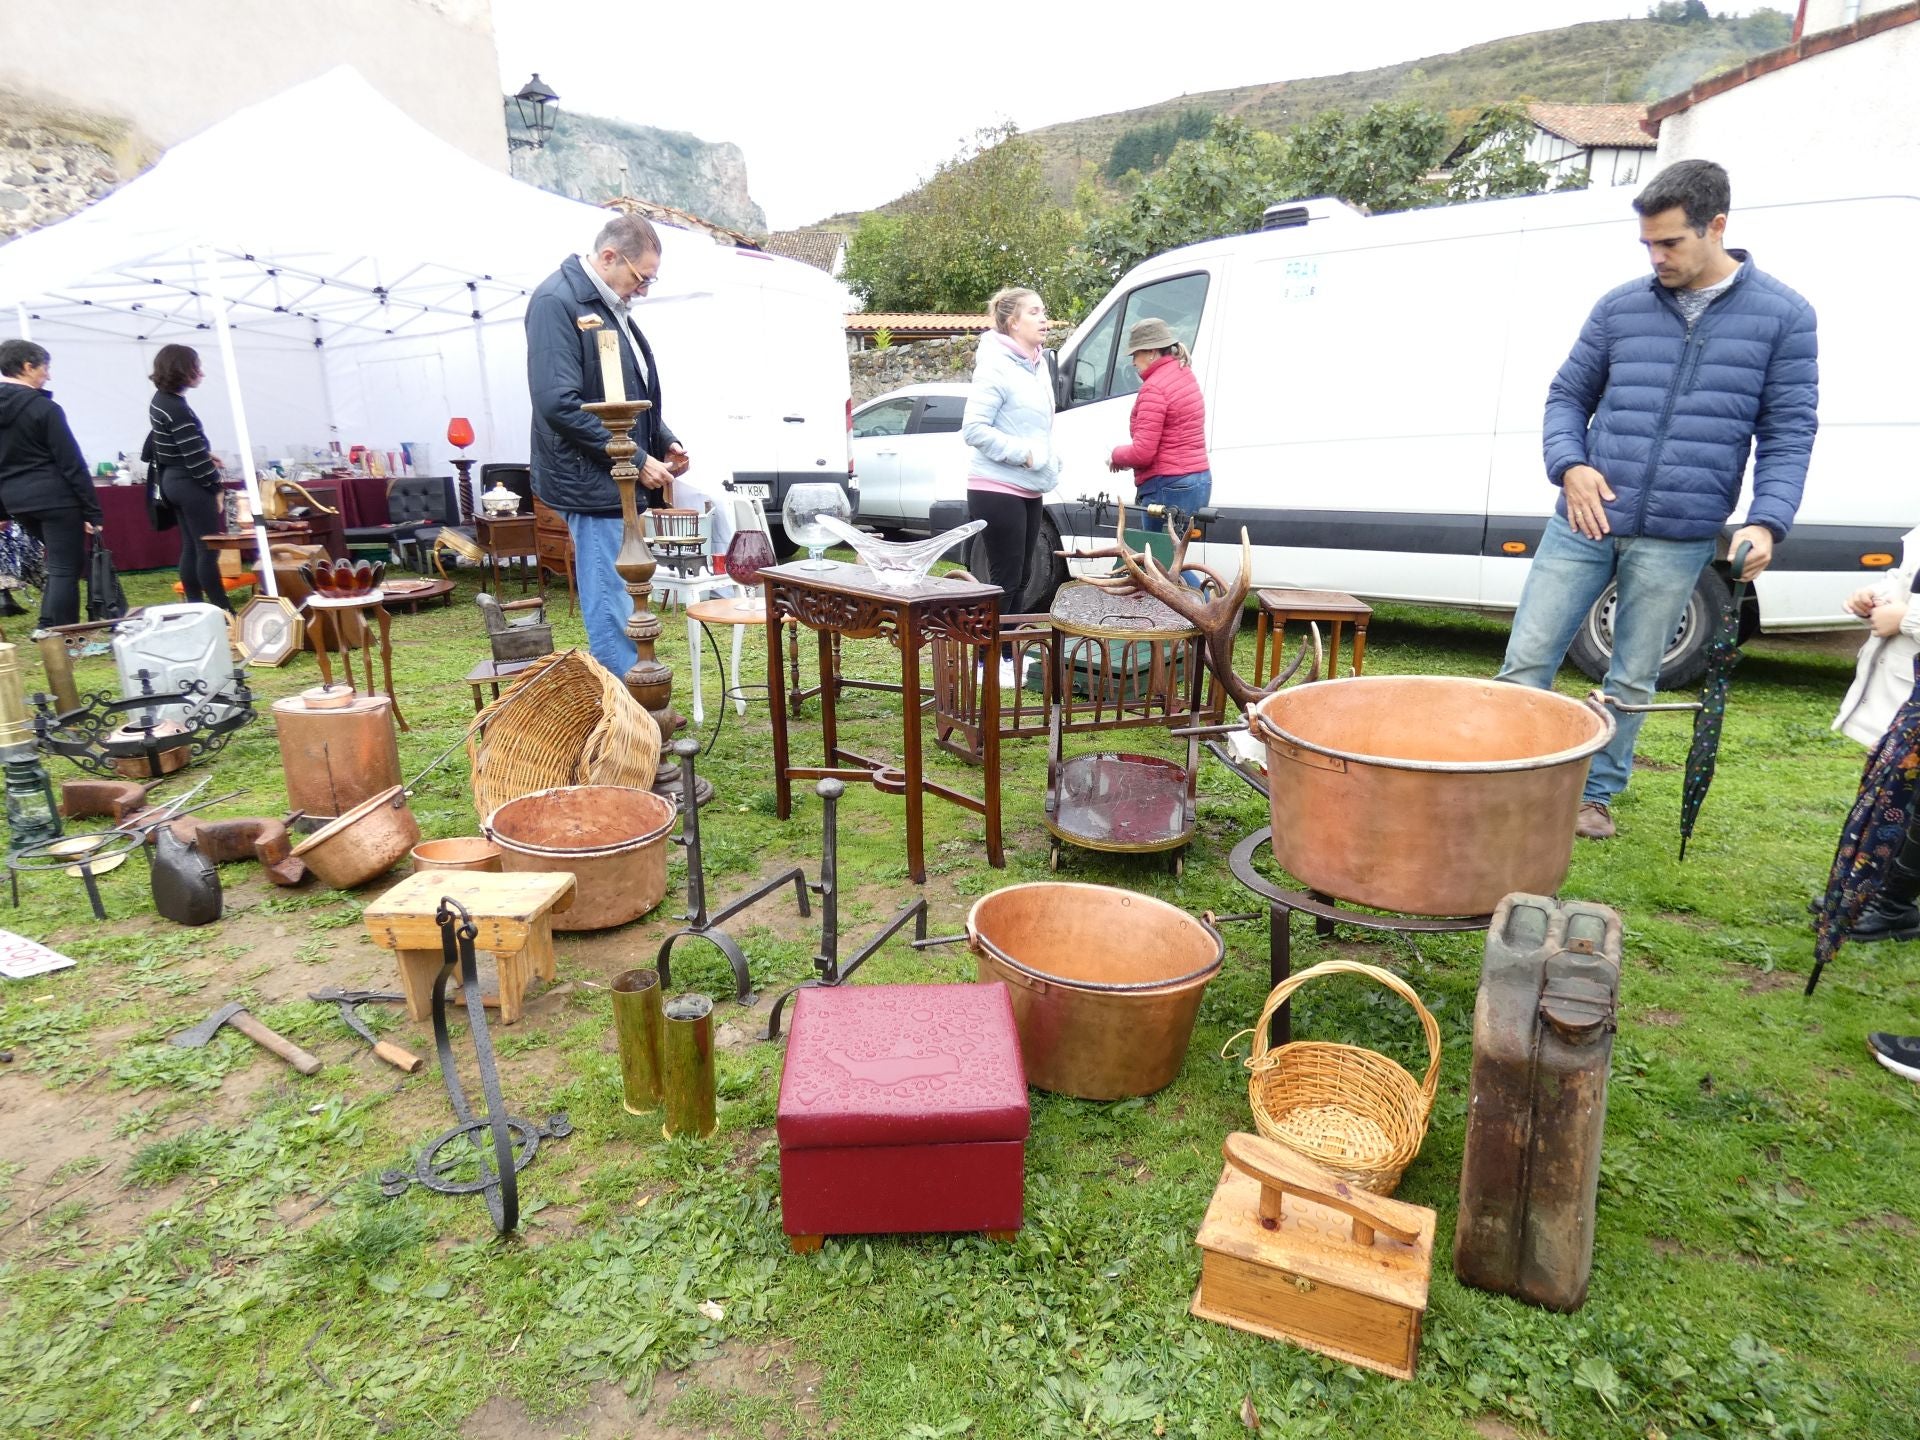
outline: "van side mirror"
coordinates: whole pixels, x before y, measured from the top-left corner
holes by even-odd
[[[1070,376],[1062,374],[1058,353],[1050,348],[1044,351],[1051,380],[1057,409],[1069,408],[1071,403]]]

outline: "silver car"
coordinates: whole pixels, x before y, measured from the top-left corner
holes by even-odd
[[[916,384],[877,396],[852,412],[851,454],[858,483],[858,521],[884,531],[928,532],[930,506],[939,499],[964,500],[968,451],[959,434],[970,385],[952,382]]]

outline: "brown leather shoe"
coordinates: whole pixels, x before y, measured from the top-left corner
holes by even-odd
[[[1617,831],[1608,805],[1601,802],[1582,802],[1578,810],[1574,829],[1576,837],[1593,840],[1603,840],[1613,838]]]

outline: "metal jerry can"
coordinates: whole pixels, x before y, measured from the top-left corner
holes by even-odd
[[[1475,1012],[1469,1108],[1453,1266],[1462,1282],[1560,1311],[1577,1310],[1586,1298],[1591,1266],[1607,1086],[1618,1003],[1622,927],[1619,915],[1606,906],[1515,893],[1501,900],[1490,926]]]

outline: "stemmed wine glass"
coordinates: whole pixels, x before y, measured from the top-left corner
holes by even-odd
[[[811,557],[801,568],[818,572],[833,569],[833,563],[822,559],[823,551],[839,537],[816,522],[823,514],[844,522],[852,520],[852,507],[844,489],[840,485],[831,483],[804,483],[790,486],[783,504],[783,525],[788,538],[807,547]]]
[[[736,607],[744,613],[762,609],[763,601],[753,593],[761,572],[775,563],[776,559],[769,535],[758,528],[744,527],[737,530],[728,546],[725,557],[727,575],[744,588],[745,592],[736,602]]]

